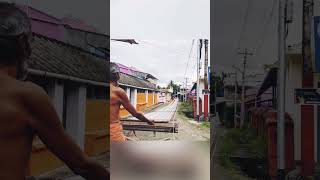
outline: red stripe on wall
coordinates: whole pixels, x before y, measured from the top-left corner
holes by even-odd
[[[314,159],[314,109],[313,105],[301,105],[301,152],[302,170],[302,174],[305,176],[309,176],[313,175],[314,165],[315,164]]]

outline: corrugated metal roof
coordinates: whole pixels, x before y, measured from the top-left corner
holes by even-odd
[[[149,82],[149,81],[141,79],[138,78],[127,74],[121,73],[120,74],[120,81],[118,81],[122,84],[132,86],[143,88],[150,89],[156,89],[156,85]]]
[[[100,82],[104,82],[108,83],[109,75],[108,71],[109,67],[109,64],[106,59],[101,58],[72,46],[63,43],[55,40],[44,37],[40,35],[34,35],[34,40],[32,43],[32,54],[30,59],[28,63],[30,68],[32,69],[65,75],[67,75],[79,78],[89,80]]]

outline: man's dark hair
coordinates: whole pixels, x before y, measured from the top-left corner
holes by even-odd
[[[23,63],[27,59],[28,59],[31,54],[30,40],[31,36],[31,24],[29,19],[27,15],[21,10],[13,4],[8,3],[4,2],[0,2],[0,64],[5,65],[14,65]]]
[[[115,82],[119,80],[118,77],[119,77],[119,73],[111,73],[110,76],[110,80],[111,82]]]
[[[110,80],[111,82],[115,82],[119,80],[120,76],[120,70],[117,64],[110,62]]]

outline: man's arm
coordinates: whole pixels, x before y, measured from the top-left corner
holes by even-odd
[[[34,129],[36,133],[39,137],[53,153],[66,163],[66,164],[74,173],[79,175],[89,180],[105,180],[110,179],[108,171],[101,165],[88,158],[82,151],[65,132],[60,122],[57,114],[49,97],[43,89],[36,85],[31,83],[25,83],[24,85],[26,90],[24,93],[23,97],[25,105],[28,109],[32,118],[29,120],[30,126]]]
[[[132,105],[130,102],[130,101],[125,92],[121,88],[118,93],[119,93],[120,101],[124,108],[131,114],[138,119],[142,121],[146,122],[151,125],[154,125],[154,123],[146,118],[142,113],[136,111],[136,110]]]

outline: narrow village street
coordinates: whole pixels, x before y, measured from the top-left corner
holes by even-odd
[[[162,106],[158,108],[151,112],[145,114],[147,118],[149,118],[152,120],[158,121],[171,120],[168,122],[174,122],[178,124],[178,133],[168,133],[158,132],[154,133],[152,132],[136,131],[135,134],[131,131],[132,132],[127,132],[129,137],[135,140],[171,140],[194,141],[208,141],[209,143],[210,137],[210,132],[209,125],[207,128],[199,123],[195,122],[195,120],[187,117],[181,112],[177,110],[180,103],[176,100],[173,102]],[[128,119],[134,119],[133,117]]]

